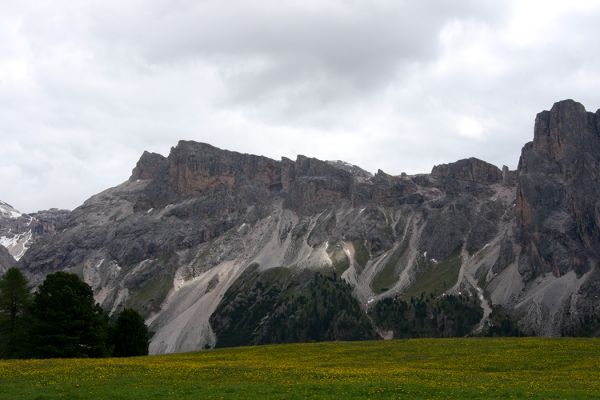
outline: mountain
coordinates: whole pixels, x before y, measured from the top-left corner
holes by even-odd
[[[31,214],[23,214],[7,203],[0,201],[0,245],[6,248],[10,254],[15,260],[19,260],[27,251],[33,242],[40,237],[53,234],[58,226],[64,221],[70,211],[54,209],[42,211]]]
[[[600,205],[598,178],[600,171],[600,113],[587,113],[582,105],[568,99],[537,115],[533,142],[524,145],[517,172],[473,158],[435,166],[429,174],[392,176],[380,170],[373,175],[353,165],[304,157],[277,160],[219,149],[204,143],[181,141],[166,156],[144,152],[128,181],[96,195],[64,217],[59,230],[34,241],[18,265],[34,284],[39,284],[47,274],[59,270],[76,272],[93,287],[97,302],[112,313],[129,306],[144,314],[154,334],[150,347],[152,353],[186,351],[215,346],[330,339],[356,339],[393,336],[395,332],[373,323],[371,313],[384,299],[403,298],[417,314],[421,308],[417,300],[422,292],[440,299],[447,295],[459,295],[476,300],[482,317],[479,330],[494,306],[501,306],[518,321],[521,331],[541,335],[558,335],[598,312]]]
[[[0,201],[0,244],[7,249],[14,258],[18,260],[27,250],[31,244],[32,234],[30,227],[32,222],[32,218],[22,214],[15,209],[10,205],[4,202]]]

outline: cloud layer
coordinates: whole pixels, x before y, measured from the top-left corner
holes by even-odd
[[[434,164],[475,156],[500,165],[516,166],[521,146],[532,137],[534,115],[560,99],[573,98],[595,111],[600,105],[599,1],[406,1],[313,0],[305,1],[134,0],[124,3],[110,0],[77,2],[58,0],[17,2],[4,6],[0,21],[0,198],[27,212],[52,207],[74,208],[91,195],[125,180],[144,149],[164,153],[180,139],[203,141],[223,148],[274,157],[302,154],[328,159],[343,159],[373,171],[380,168],[391,174],[428,172]]]

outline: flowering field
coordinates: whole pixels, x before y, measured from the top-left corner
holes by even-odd
[[[600,398],[600,339],[550,339],[528,338],[524,339],[438,339],[280,345],[216,350],[206,352],[122,359],[31,360],[21,361],[0,361],[0,399],[137,399],[302,398],[364,399],[369,398],[541,398]]]

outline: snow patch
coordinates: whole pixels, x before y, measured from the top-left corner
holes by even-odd
[[[0,216],[2,216],[6,218],[15,219],[21,218],[23,215],[8,204],[0,201]]]
[[[18,261],[26,252],[29,248],[31,244],[32,236],[32,231],[31,230],[10,237],[6,236],[0,237],[0,245],[1,245],[8,249],[9,253]]]

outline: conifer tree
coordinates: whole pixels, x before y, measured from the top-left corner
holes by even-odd
[[[92,289],[75,274],[61,272],[57,272],[47,276],[35,295],[32,310],[34,321],[33,327],[34,357],[99,357],[107,355],[108,318],[100,306],[94,302]]]
[[[148,329],[145,324],[144,320],[138,312],[132,309],[124,309],[119,315],[113,334],[113,344],[114,346],[113,355],[117,357],[140,356],[148,354],[149,336]]]
[[[27,352],[27,339],[28,315],[31,304],[31,294],[27,286],[27,280],[17,268],[10,268],[0,279],[0,357],[5,358],[15,358],[24,357]]]

